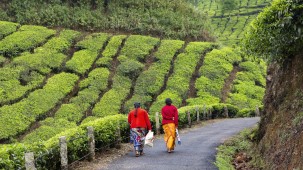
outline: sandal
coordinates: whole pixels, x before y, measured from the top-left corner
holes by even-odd
[[[136,157],[139,157],[140,155],[139,151],[136,151],[135,154]]]

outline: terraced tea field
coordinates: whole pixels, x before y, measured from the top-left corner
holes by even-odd
[[[212,26],[217,36],[219,41],[224,43],[226,45],[230,45],[239,43],[239,41],[244,35],[246,28],[249,24],[262,10],[262,9],[270,4],[272,0],[236,0],[234,1],[236,5],[233,9],[222,11],[222,0],[198,0],[196,4],[194,3],[197,9],[207,13],[211,19]]]
[[[264,93],[266,64],[261,61],[254,61],[227,47],[221,47],[217,44],[212,42],[187,42],[179,40],[171,40],[139,35],[115,35],[107,33],[83,33],[71,30],[55,30],[40,26],[26,25],[1,21],[0,26],[0,138],[2,146],[0,150],[0,168],[11,168],[17,166],[15,161],[21,159],[21,150],[31,150],[44,155],[53,155],[45,160],[55,159],[57,152],[50,152],[58,141],[58,135],[64,134],[70,138],[76,138],[87,133],[83,130],[89,125],[93,126],[99,135],[99,145],[106,145],[115,139],[114,134],[117,123],[121,125],[122,130],[127,131],[126,115],[133,106],[134,101],[140,101],[144,109],[148,110],[151,118],[160,110],[164,103],[165,98],[170,97],[179,109],[181,128],[188,121],[186,117],[187,111],[190,111],[195,120],[194,110],[207,110],[213,118],[223,116],[224,108],[228,108],[231,117],[236,116],[245,116],[254,112],[256,107],[262,106],[262,98]],[[80,144],[85,139],[79,139],[73,146],[75,153],[71,159],[75,159],[82,153]],[[9,158],[12,152],[20,156],[13,159]],[[40,162],[41,166],[46,163]],[[205,118],[202,114],[201,119]]]

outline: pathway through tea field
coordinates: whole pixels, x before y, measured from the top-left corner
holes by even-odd
[[[202,127],[194,128],[187,130],[182,130],[180,134],[182,145],[177,145],[173,153],[167,153],[164,142],[162,138],[157,138],[154,142],[154,147],[145,147],[144,152],[146,154],[140,157],[135,157],[134,153],[130,152],[120,158],[113,161],[107,167],[108,170],[124,170],[128,169],[135,170],[177,170],[215,170],[217,169],[213,162],[215,162],[216,148],[230,137],[236,134],[245,128],[253,127],[259,120],[258,116],[254,118],[244,118],[228,119],[220,121],[216,121],[208,124]]]

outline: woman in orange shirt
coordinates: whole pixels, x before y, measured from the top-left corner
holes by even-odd
[[[132,139],[133,137],[133,141],[136,157],[138,157],[139,155],[143,155],[143,152],[145,137],[147,133],[147,129],[149,131],[151,131],[151,124],[149,119],[148,114],[146,110],[140,108],[140,103],[137,102],[133,104],[135,109],[129,112],[128,117],[128,123],[130,124]]]

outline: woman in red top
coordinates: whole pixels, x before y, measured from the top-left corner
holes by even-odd
[[[170,153],[174,150],[176,134],[176,129],[178,126],[178,112],[177,108],[173,105],[172,106],[172,101],[169,97],[165,100],[166,106],[163,107],[161,111],[162,115],[162,126],[165,133],[164,138],[164,139],[166,143],[167,151]]]
[[[149,119],[148,114],[146,110],[140,108],[140,103],[136,102],[134,105],[135,109],[129,112],[128,117],[128,123],[130,124],[132,139],[133,137],[133,142],[135,150],[136,157],[143,154],[144,142],[147,131],[151,131],[151,124]]]

